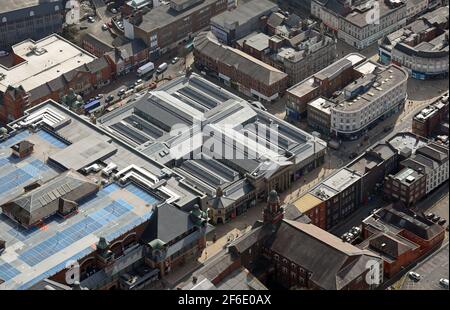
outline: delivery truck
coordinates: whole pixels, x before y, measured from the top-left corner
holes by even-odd
[[[138,68],[137,73],[138,76],[141,77],[149,73],[155,69],[154,63],[150,62]]]

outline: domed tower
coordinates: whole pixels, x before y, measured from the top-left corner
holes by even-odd
[[[284,208],[281,206],[280,201],[278,194],[276,190],[272,190],[269,194],[268,196],[267,205],[263,212],[264,219],[264,223],[271,223],[273,224],[278,222],[283,219],[284,215]]]

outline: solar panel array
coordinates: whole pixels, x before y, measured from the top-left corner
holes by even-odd
[[[149,193],[145,191],[141,188],[133,184],[131,184],[127,186],[127,190],[129,191],[146,202],[151,205],[156,204],[158,201],[158,199],[153,196]]]
[[[43,139],[54,146],[61,149],[62,149],[68,146],[64,143],[64,142],[47,132],[43,130],[39,130],[37,134]]]
[[[5,214],[0,214],[0,231],[7,233],[4,237],[13,249],[15,242],[19,241],[24,244],[16,251],[17,259],[6,262],[0,256],[0,278],[14,286],[15,277],[25,272],[30,267],[37,273],[32,279],[27,279],[26,283],[17,283],[16,289],[26,289],[43,279],[52,275],[65,268],[68,261],[80,259],[93,251],[91,241],[83,241],[83,239],[93,234],[97,237],[104,236],[108,241],[112,241],[151,218],[153,212],[151,207],[147,212],[137,214],[133,212],[135,207],[123,199],[132,194],[150,204],[156,203],[158,199],[134,184],[129,184],[123,188],[114,182],[100,190],[97,195],[83,201],[79,208],[79,214],[68,219],[64,219],[56,215],[46,219],[41,227],[34,227],[30,229],[25,229],[10,219]],[[78,252],[69,259],[59,260],[57,255],[65,253],[70,249]],[[40,166],[39,162],[33,162],[29,167]],[[57,264],[53,265],[46,259],[54,259]],[[49,267],[44,267],[40,264],[45,261]],[[120,189],[130,193],[117,193]],[[123,200],[118,196],[122,194]]]
[[[7,281],[13,278],[19,274],[20,273],[18,270],[8,263],[2,263],[4,264],[0,264],[0,279]]]
[[[23,131],[21,132],[10,138],[9,138],[5,141],[0,143],[0,148],[7,148],[12,146],[30,136],[32,134],[28,131]]]

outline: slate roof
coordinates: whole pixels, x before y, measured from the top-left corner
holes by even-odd
[[[297,264],[311,273],[310,280],[323,289],[332,290],[340,289],[361,275],[366,267],[366,262],[378,256],[368,251],[361,250],[350,244],[345,242],[314,225],[300,223],[288,220],[283,220],[271,245],[270,249],[282,256]]]
[[[396,259],[405,253],[418,247],[419,246],[405,239],[400,236],[397,236],[389,234],[380,233],[372,237],[368,242],[368,246],[370,250],[375,251],[380,254],[387,255],[389,258]]]
[[[185,212],[170,204],[165,204],[157,208],[157,213],[158,229],[157,233],[159,239],[165,242],[168,242],[183,234],[193,228],[194,224],[190,217],[189,213]]]
[[[12,146],[12,149],[20,153],[21,152],[26,151],[34,146],[34,144],[26,140],[24,140]]]
[[[147,226],[143,234],[142,239],[147,243],[156,239],[163,241],[164,243],[168,243],[178,237],[190,230],[195,226],[193,221],[191,219],[189,213],[185,212],[170,204],[165,203],[157,207],[154,215]]]
[[[391,205],[377,212],[377,217],[382,221],[395,227],[399,229],[404,229],[412,233],[425,240],[429,240],[443,232],[443,228],[439,225],[422,217],[417,216],[411,211],[400,204]]]
[[[281,13],[277,12],[273,12],[269,17],[267,21],[267,24],[272,27],[275,28],[283,24],[283,22],[285,18]]]
[[[10,213],[15,214],[17,218],[30,224],[32,224],[39,220],[55,213],[58,208],[58,203],[55,203],[56,200],[63,199],[76,202],[89,195],[98,191],[98,186],[87,178],[72,170],[68,170],[31,191],[23,194],[15,199],[1,206],[3,210],[7,210]]]
[[[194,40],[194,46],[196,50],[214,60],[230,67],[234,67],[239,71],[253,77],[260,82],[266,85],[272,85],[286,78],[287,74],[279,70],[264,63],[259,60],[236,49],[220,44],[211,32],[201,32]]]
[[[40,208],[45,207],[50,202],[61,197],[69,200],[76,201],[87,193],[93,191],[97,191],[98,187],[97,185],[81,175],[71,170],[70,170],[58,176],[39,187],[29,192],[24,194],[13,201],[13,203],[19,206],[26,211],[31,212],[37,211]]]

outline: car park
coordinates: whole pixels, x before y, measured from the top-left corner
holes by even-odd
[[[350,231],[353,235],[358,236],[359,236],[359,235],[361,232],[361,228],[359,227],[353,227]]]
[[[420,281],[421,277],[421,275],[416,272],[412,272],[414,271],[410,272],[409,271],[408,275],[412,280],[416,281]]]

